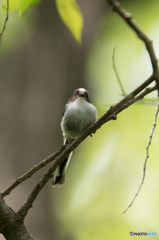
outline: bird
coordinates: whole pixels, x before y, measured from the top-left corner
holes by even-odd
[[[95,106],[91,103],[89,98],[89,94],[87,90],[83,88],[78,88],[80,89],[75,90],[73,96],[70,98],[65,106],[61,122],[61,128],[63,136],[63,144],[66,145],[75,139],[83,133],[90,125],[96,121],[97,117],[97,110]],[[73,153],[72,151],[66,158],[58,167],[55,171],[53,175],[52,187],[56,187],[54,186],[61,187],[65,182],[65,173]]]

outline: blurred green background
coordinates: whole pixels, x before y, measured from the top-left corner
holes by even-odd
[[[1,168],[0,181],[2,190],[33,166],[56,150],[62,143],[60,123],[64,106],[76,88],[83,87],[89,91],[91,100],[98,110],[98,116],[102,115],[110,106],[122,99],[121,91],[114,73],[112,65],[113,48],[115,47],[115,63],[125,91],[129,93],[150,76],[152,71],[150,60],[144,45],[116,13],[111,12],[105,1],[90,0],[86,1],[82,0],[77,1],[84,17],[84,27],[82,35],[82,45],[78,45],[62,22],[58,15],[54,1],[45,0],[35,7],[31,8],[20,17],[17,12],[10,13],[6,29],[3,36],[0,48],[0,71],[1,75],[0,84],[0,154]],[[92,138],[88,137],[75,151],[66,174],[66,185],[59,189],[52,189],[50,181],[40,194],[29,213],[26,220],[26,226],[35,239],[78,240],[129,239],[129,231],[138,232],[155,232],[159,234],[158,203],[159,198],[158,187],[159,180],[158,173],[159,165],[157,161],[159,153],[158,142],[159,142],[158,125],[154,134],[150,148],[150,157],[148,161],[145,181],[140,193],[133,205],[125,214],[121,214],[132,200],[138,189],[142,178],[144,161],[146,156],[146,149],[158,102],[150,100],[135,104],[118,115],[117,120],[109,122],[97,131]],[[153,40],[157,58],[159,55],[159,17],[158,13],[159,2],[156,0],[121,1],[121,5],[132,14],[139,27]],[[22,204],[35,184],[45,171],[44,169],[22,184],[6,198],[7,203],[15,210]],[[0,23],[2,28],[5,15],[1,12]],[[154,93],[146,97],[155,98],[158,94]],[[0,240],[4,238],[0,234]]]

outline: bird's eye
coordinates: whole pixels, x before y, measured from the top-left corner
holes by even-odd
[[[74,95],[77,96],[79,93],[77,90]]]

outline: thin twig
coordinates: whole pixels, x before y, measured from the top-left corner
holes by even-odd
[[[126,213],[126,212],[132,205],[139,193],[143,185],[146,173],[146,169],[147,161],[149,157],[149,148],[151,144],[152,140],[152,139],[156,125],[157,118],[159,111],[159,103],[155,114],[154,121],[154,123],[153,123],[149,138],[149,140],[148,144],[146,148],[146,158],[144,163],[143,172],[142,180],[138,189],[138,190],[133,199],[129,205],[125,210],[123,213],[123,214]]]
[[[2,192],[2,195],[3,199],[6,195],[10,194],[10,192],[24,181],[29,178],[31,178],[32,175],[52,161],[63,152],[66,147],[62,145],[59,149],[45,159],[43,160],[39,163],[33,167],[27,172],[23,175],[17,179],[6,189]]]
[[[113,65],[113,69],[115,73],[116,77],[122,92],[122,96],[126,96],[126,93],[123,86],[118,73],[115,62],[115,46],[113,49],[112,61]],[[152,98],[154,99],[146,98],[148,99],[144,98],[145,101],[154,101],[152,102],[157,101],[158,101],[158,98]],[[142,84],[145,84],[146,80],[145,82]]]
[[[125,109],[129,107],[133,104],[143,99],[145,96],[154,91],[157,90],[157,86],[155,84],[155,86],[150,88],[150,87],[145,89],[145,90],[134,98],[130,100],[118,109],[114,114],[118,114]]]
[[[7,0],[7,5],[6,12],[6,16],[3,27],[2,32],[0,34],[0,44],[1,46],[1,42],[4,31],[5,31],[7,22],[9,18],[9,0]]]
[[[123,97],[124,96],[126,96],[126,93],[125,92],[122,84],[118,73],[116,68],[115,61],[115,46],[113,49],[113,54],[112,58],[113,68],[118,82],[122,92]]]

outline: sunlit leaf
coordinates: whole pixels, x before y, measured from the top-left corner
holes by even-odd
[[[83,25],[83,18],[81,14],[80,10],[75,0],[56,0],[56,3],[57,9],[61,18],[65,24],[71,32],[74,37],[78,43],[81,43],[81,33]]]
[[[22,15],[28,8],[37,4],[42,0],[26,0],[28,1],[24,0],[9,0],[9,9],[10,13],[12,11],[16,11],[18,10],[20,15]],[[4,3],[2,11],[5,12],[6,12],[7,5],[7,1],[4,2],[6,3]]]

